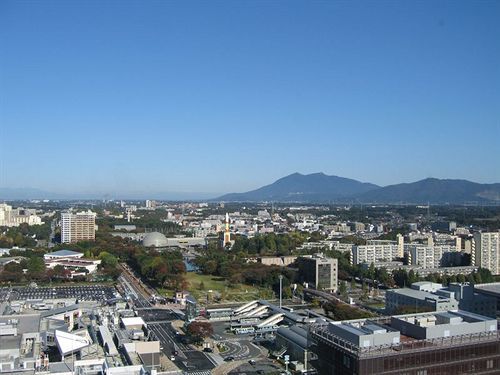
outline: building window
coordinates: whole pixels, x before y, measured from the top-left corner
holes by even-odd
[[[494,367],[494,361],[492,360],[487,360],[486,363],[486,368],[489,369],[493,369]]]
[[[350,362],[351,362],[349,357],[345,355],[343,357],[343,364],[346,368],[350,368]]]
[[[427,375],[427,370],[418,370],[417,373],[417,375]]]

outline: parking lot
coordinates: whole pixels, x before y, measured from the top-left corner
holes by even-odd
[[[95,285],[91,285],[87,286],[69,286],[47,287],[24,287],[2,288],[0,295],[2,299],[9,298],[12,300],[37,300],[60,299],[69,299],[73,298],[82,301],[97,301],[102,302],[118,296],[115,288],[109,286]]]

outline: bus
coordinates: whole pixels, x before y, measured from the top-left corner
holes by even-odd
[[[240,327],[242,328],[238,328],[234,329],[235,334],[239,335],[242,334],[251,334],[255,332],[255,328],[253,327]]]

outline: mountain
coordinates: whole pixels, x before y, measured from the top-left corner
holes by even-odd
[[[273,201],[316,202],[325,202],[339,200],[344,200],[350,197],[371,191],[380,188],[376,185],[368,183],[364,183],[351,179],[335,176],[329,176],[322,173],[316,173],[307,175],[303,175],[299,173],[295,173],[282,178],[269,185],[244,193],[233,193],[224,195],[216,199],[222,201]]]
[[[496,204],[500,203],[500,183],[492,184],[481,184],[465,180],[428,178],[423,180],[411,183],[403,183],[382,187],[369,183],[363,183],[355,180],[334,176],[330,176],[320,173],[305,175],[296,173],[284,177],[269,185],[244,193],[233,193],[224,195],[216,199],[220,201],[254,202],[259,201],[298,202],[318,203],[331,201],[338,202],[382,203],[441,204],[462,204],[466,203],[473,204]]]
[[[424,204],[428,203],[437,204],[489,203],[493,203],[500,202],[500,183],[492,184],[481,184],[465,180],[453,179],[444,179],[429,178],[411,183],[404,183],[387,186],[361,194],[356,197],[360,202],[375,203],[417,203]]]

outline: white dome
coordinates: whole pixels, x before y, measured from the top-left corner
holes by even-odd
[[[157,232],[153,232],[146,234],[143,240],[143,245],[146,247],[166,247],[168,243],[166,236],[161,233]]]

